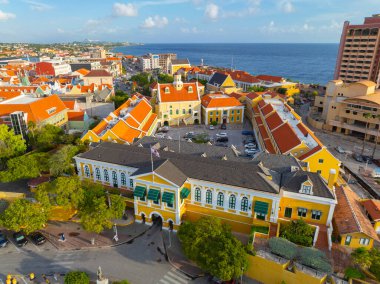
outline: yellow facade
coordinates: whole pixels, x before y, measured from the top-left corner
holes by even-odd
[[[170,65],[170,74],[175,74],[179,69],[184,68],[188,68],[192,66],[189,64],[176,64],[174,65]]]
[[[200,99],[196,101],[190,101],[168,102],[161,102],[158,104],[156,104],[155,112],[156,112],[163,123],[167,121],[168,125],[179,125],[180,123],[191,124],[201,123],[201,104]]]
[[[210,124],[215,121],[219,124],[225,123],[234,124],[238,124],[243,122],[244,112],[244,107],[232,107],[234,108],[228,107],[212,108],[208,108],[202,107],[202,116],[203,120],[206,125]]]
[[[312,284],[321,284],[325,282],[327,276],[326,274],[316,275],[309,274],[295,267],[291,272],[287,268],[291,262],[288,261],[282,264],[281,263],[266,259],[260,256],[254,256],[248,255],[248,260],[249,262],[248,269],[245,275],[260,282],[264,284],[299,284],[303,283]]]
[[[347,247],[354,249],[361,247],[363,247],[367,249],[372,249],[374,240],[365,234],[361,233],[357,232],[359,233],[344,234],[339,237],[341,237],[340,244]],[[364,239],[369,240],[366,242],[364,242]],[[366,245],[364,244],[369,243]]]

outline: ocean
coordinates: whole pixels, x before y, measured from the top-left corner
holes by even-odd
[[[265,74],[280,76],[296,81],[307,83],[313,83],[324,84],[333,79],[334,71],[339,44],[264,44],[248,43],[246,44],[148,44],[137,46],[127,46],[117,47],[112,51],[133,55],[143,55],[149,53],[176,53],[178,58],[188,58],[191,64],[196,65],[201,64],[201,58],[205,65],[233,68],[246,71],[254,75]]]

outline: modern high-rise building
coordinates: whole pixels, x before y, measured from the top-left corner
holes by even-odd
[[[344,24],[340,42],[334,77],[335,80],[340,79],[345,82],[350,83],[362,80],[369,80],[375,82],[378,88],[380,83],[379,71],[380,69],[380,14],[376,14],[371,17],[366,17],[363,24],[356,25],[352,25],[347,20]]]

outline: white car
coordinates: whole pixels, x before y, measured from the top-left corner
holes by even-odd
[[[245,144],[244,147],[247,148],[256,148],[257,147],[256,144],[252,143],[247,143],[249,144]]]
[[[219,133],[218,134],[217,132],[216,137],[227,137],[228,136],[227,133],[223,132]]]
[[[157,138],[165,138],[165,134],[163,133],[156,133],[155,136]]]
[[[249,156],[253,155],[259,151],[255,149],[245,149],[245,151],[244,151],[246,155],[251,155]]]
[[[209,128],[210,130],[214,130],[215,129],[214,125],[210,125]]]
[[[335,148],[338,153],[344,154],[346,151],[340,146],[338,146]]]

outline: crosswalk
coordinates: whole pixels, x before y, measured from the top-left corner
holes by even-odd
[[[75,265],[75,253],[59,253],[54,256],[54,257],[51,262],[47,265],[46,270],[48,272],[54,272],[58,273],[67,271],[73,269]]]
[[[157,283],[158,284],[186,284],[190,282],[192,280],[174,269],[172,269],[166,273]]]

